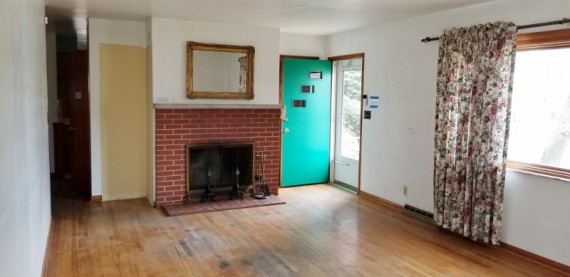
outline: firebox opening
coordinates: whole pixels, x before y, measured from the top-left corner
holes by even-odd
[[[187,178],[188,202],[204,202],[204,194],[210,184],[212,199],[205,200],[229,199],[233,189],[238,184],[242,192],[247,192],[253,183],[253,158],[254,148],[252,143],[240,143],[238,144],[217,144],[187,145],[187,161],[188,167]]]

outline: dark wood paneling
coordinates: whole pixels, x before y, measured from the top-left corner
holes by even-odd
[[[61,133],[64,137],[62,147],[55,150],[55,156],[64,157],[69,160],[69,167],[64,167],[64,173],[68,173],[71,177],[71,183],[74,188],[86,197],[91,197],[91,171],[89,102],[88,79],[88,51],[77,51],[66,53],[57,53],[58,67],[58,98],[60,102],[61,116],[70,124],[65,124]]]

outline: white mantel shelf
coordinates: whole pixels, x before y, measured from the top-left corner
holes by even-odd
[[[284,106],[280,104],[154,104],[154,109],[280,109]]]

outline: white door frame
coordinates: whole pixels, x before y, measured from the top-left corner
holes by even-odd
[[[335,62],[340,61],[354,59],[361,59],[362,64],[361,95],[360,124],[360,140],[359,144],[360,146],[359,153],[356,192],[358,195],[360,192],[360,188],[362,145],[362,117],[364,106],[363,100],[364,92],[364,75],[365,57],[364,53],[359,53],[355,54],[346,55],[329,57],[329,60],[333,61],[333,72],[334,72],[332,80],[333,84],[332,89],[331,111],[336,111],[331,114],[331,130],[335,130],[331,134],[331,143],[330,147],[331,151],[330,172],[330,178],[331,182],[335,182],[335,171],[337,167],[337,163],[335,162],[336,148],[336,140],[337,132],[336,128],[337,116],[337,93],[336,89],[337,87],[336,72],[337,70]]]

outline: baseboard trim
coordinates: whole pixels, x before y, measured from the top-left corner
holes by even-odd
[[[101,197],[105,199],[104,201],[126,200],[144,198],[148,198],[146,192],[147,191],[143,192],[124,193],[120,194],[106,194]]]
[[[501,249],[522,257],[530,261],[543,265],[561,273],[561,274],[566,276],[570,276],[570,266],[557,262],[525,250],[519,248],[511,245],[501,241]],[[360,190],[359,196],[363,198],[391,209],[398,212],[402,212],[404,208],[403,206],[382,198]],[[451,232],[449,233],[456,234]]]
[[[51,251],[53,242],[54,234],[54,228],[53,219],[50,219],[50,225],[48,233],[48,235],[46,243],[42,268],[42,275],[40,275],[44,277],[47,276],[48,271],[50,264]]]
[[[91,196],[90,202],[93,203],[101,203],[102,201],[102,195],[93,195],[95,196]]]
[[[506,243],[502,241],[500,247],[504,250],[527,259],[536,263],[541,264],[554,270],[558,271],[564,275],[570,276],[570,266],[557,262],[541,256]]]
[[[361,190],[359,194],[357,195],[363,198],[379,204],[401,213],[403,209],[403,206],[390,201],[382,198],[363,191]]]

